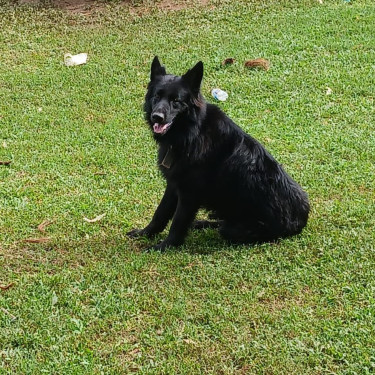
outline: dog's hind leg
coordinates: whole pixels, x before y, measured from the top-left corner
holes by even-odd
[[[158,207],[155,212],[151,221],[145,228],[141,229],[134,229],[128,232],[127,235],[132,238],[145,236],[149,238],[163,231],[173,216],[175,212],[177,205],[177,195],[174,190],[167,186],[163,197]]]
[[[256,225],[252,225],[248,223],[229,222],[225,221],[219,230],[223,238],[228,241],[234,243],[242,244],[249,243],[253,243],[272,242],[277,240],[280,236],[269,234],[267,234],[263,227],[261,230],[260,227]]]

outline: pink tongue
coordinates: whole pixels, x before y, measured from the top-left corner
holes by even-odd
[[[164,125],[157,123],[156,122],[153,126],[153,129],[155,133],[160,133],[158,134],[162,133],[168,128],[169,124],[164,124]]]
[[[155,133],[160,133],[162,131],[162,127],[159,123],[155,123],[153,126],[153,129]]]

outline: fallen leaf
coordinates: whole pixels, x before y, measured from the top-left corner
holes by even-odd
[[[46,220],[44,221],[40,224],[39,224],[37,228],[40,232],[45,233],[45,228],[54,222],[54,220]]]
[[[43,237],[41,238],[31,238],[23,240],[24,242],[31,243],[45,243],[51,240],[50,239],[49,237]]]
[[[190,269],[196,266],[200,266],[199,267],[203,265],[201,264],[203,263],[194,261],[190,263],[183,268],[188,269]]]
[[[106,213],[102,214],[92,219],[89,219],[85,217],[84,216],[83,220],[89,223],[93,223],[101,220],[106,214],[104,214]]]
[[[265,294],[265,290],[264,289],[260,291],[259,291],[256,296],[261,299]]]
[[[189,263],[187,266],[183,267],[186,269],[190,269],[194,266],[195,266],[196,263],[194,262]]]
[[[265,70],[266,71],[268,71],[270,67],[270,62],[267,60],[263,58],[259,58],[255,59],[246,61],[244,65],[249,68],[252,69],[261,68]]]
[[[5,286],[0,285],[0,289],[4,291],[9,289],[10,288],[15,284],[13,283],[11,283]]]
[[[243,374],[244,375],[249,373],[251,369],[250,365],[244,365],[243,367],[238,370],[238,374],[241,375]]]
[[[0,165],[10,165],[12,162],[13,161],[0,161]]]
[[[140,353],[142,351],[138,348],[136,348],[132,350],[127,353],[129,355],[136,355]]]
[[[197,344],[194,340],[188,339],[183,339],[183,342],[187,344],[197,345]]]
[[[140,368],[134,365],[133,365],[128,368],[130,372],[138,372],[139,369]]]
[[[227,59],[223,60],[222,65],[224,66],[233,64],[235,61],[235,59],[233,58],[225,58]]]
[[[161,276],[160,275],[160,273],[156,272],[158,271],[152,270],[147,270],[149,271],[144,271],[144,274],[153,275]]]
[[[17,317],[12,314],[6,309],[2,307],[0,307],[0,310],[7,315],[13,320],[17,319]]]

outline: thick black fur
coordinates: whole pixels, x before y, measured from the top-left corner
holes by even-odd
[[[286,173],[282,167],[265,149],[261,144],[242,130],[216,106],[205,102],[200,93],[200,87],[203,74],[203,63],[199,62],[183,76],[168,75],[156,56],[152,63],[150,81],[144,104],[145,117],[159,146],[158,159],[159,167],[167,183],[164,195],[150,223],[143,229],[134,229],[127,234],[132,237],[143,236],[151,237],[165,229],[169,221],[173,218],[169,233],[165,240],[153,247],[159,249],[182,245],[190,227],[203,228],[209,226],[217,227],[224,238],[232,242],[241,243],[253,243],[271,241],[300,233],[307,223],[309,208],[307,195],[298,184]],[[207,222],[192,223],[200,207],[212,212],[218,221],[213,223]]]

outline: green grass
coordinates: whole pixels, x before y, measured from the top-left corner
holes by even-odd
[[[171,12],[136,8],[136,12],[115,6],[90,16],[64,14],[52,9],[16,8],[3,4],[0,11],[0,161],[11,160],[10,166],[0,166],[0,285],[15,284],[0,294],[0,374],[337,374],[370,374],[375,372],[375,194],[375,106],[375,5],[372,0],[342,1],[243,1],[213,1],[208,7]],[[209,100],[212,87],[219,87],[230,93],[227,101],[219,105],[244,129],[261,141],[309,193],[312,209],[309,225],[301,235],[272,244],[229,247],[213,230],[191,233],[182,249],[146,254],[140,251],[151,242],[128,240],[124,234],[131,228],[146,225],[161,197],[164,185],[155,163],[156,148],[143,119],[142,106],[151,60],[156,53],[171,73],[181,74],[202,58],[206,67],[202,91]],[[68,69],[62,62],[66,53],[89,52],[88,64]],[[264,56],[273,64],[268,72],[244,69],[244,60]],[[49,243],[25,244],[25,238],[50,237]],[[54,221],[42,235],[36,227],[46,219]],[[235,56],[237,63],[223,69],[222,59]],[[98,223],[87,223],[82,219],[107,214]]]

